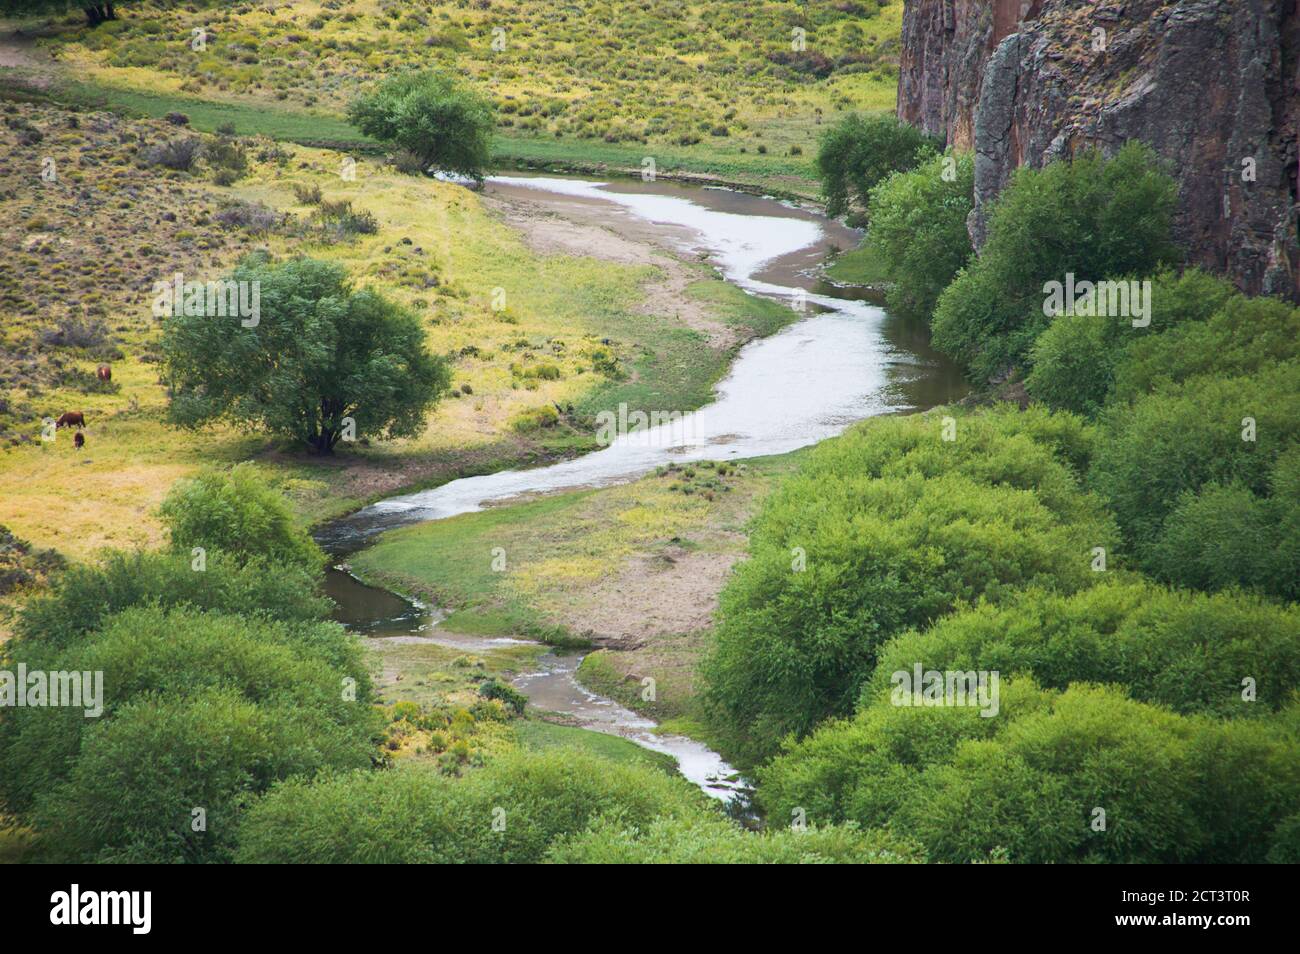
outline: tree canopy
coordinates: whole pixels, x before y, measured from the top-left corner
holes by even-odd
[[[915,128],[891,116],[862,117],[854,112],[823,135],[816,162],[827,203],[827,213],[833,217],[843,214],[855,206],[864,209],[868,206],[870,190],[892,173],[910,169],[932,152],[937,152],[941,144]]]
[[[193,427],[223,420],[304,441],[320,453],[331,453],[340,439],[393,438],[418,434],[430,408],[450,383],[447,363],[429,353],[419,318],[373,291],[353,289],[342,266],[302,257],[276,265],[250,256],[233,272],[230,280],[257,288],[261,311],[256,323],[202,314],[168,316],[165,323],[163,347],[172,394],[171,417],[176,424]]]
[[[363,133],[414,155],[426,170],[436,169],[481,181],[490,161],[492,132],[494,127],[493,110],[488,100],[473,91],[458,86],[452,78],[435,72],[409,72],[390,77],[351,104],[347,116]]]

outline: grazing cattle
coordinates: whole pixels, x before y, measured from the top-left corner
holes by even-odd
[[[69,427],[75,426],[79,429],[85,426],[84,412],[73,412],[69,411],[61,415],[56,421],[56,428]]]
[[[77,431],[74,436],[74,447],[79,450],[84,446],[85,440],[83,432]]]
[[[111,380],[112,375],[110,366],[105,364],[106,365],[99,365],[97,369],[97,376],[99,380],[107,382]]]

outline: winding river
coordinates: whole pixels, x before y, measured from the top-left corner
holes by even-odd
[[[694,412],[618,436],[600,451],[552,465],[455,480],[433,489],[386,499],[322,528],[316,536],[336,558],[366,546],[374,535],[397,526],[456,516],[525,495],[608,485],[635,479],[668,462],[738,459],[784,453],[834,436],[856,421],[876,415],[919,410],[955,400],[965,392],[959,370],[930,349],[925,331],[898,321],[860,295],[821,280],[818,268],[833,248],[852,249],[860,234],[817,214],[787,203],[728,190],[663,182],[593,182],[574,178],[504,176],[489,178],[487,191],[563,215],[594,217],[618,233],[709,260],[724,278],[749,292],[783,301],[804,315],[782,331],[742,347],[712,403]],[[584,728],[621,735],[643,746],[676,757],[681,773],[714,797],[729,799],[743,782],[719,756],[692,739],[656,733],[653,722],[583,688],[574,678],[581,654],[558,651],[542,656],[539,670],[519,676],[515,683],[539,709],[562,713]],[[512,641],[464,637],[438,630],[438,612],[365,585],[338,568],[330,573],[327,588],[339,607],[337,619],[369,636],[432,641],[480,652]]]

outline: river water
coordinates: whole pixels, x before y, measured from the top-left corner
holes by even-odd
[[[389,528],[472,512],[524,495],[602,486],[635,479],[668,462],[738,459],[784,453],[834,436],[856,421],[876,415],[920,410],[957,399],[965,392],[960,371],[929,348],[926,332],[892,318],[860,292],[839,288],[818,277],[818,267],[833,248],[851,249],[861,236],[831,220],[787,203],[728,190],[659,182],[602,183],[570,178],[506,176],[489,178],[487,191],[565,215],[596,217],[621,234],[707,258],[724,278],[751,293],[783,301],[803,316],[780,332],[742,347],[713,404],[618,436],[604,449],[562,463],[455,480],[430,490],[388,498],[322,528],[317,539],[336,557],[355,551]],[[742,783],[721,758],[694,740],[654,733],[655,723],[585,689],[573,678],[581,654],[556,652],[542,657],[540,670],[517,677],[516,684],[538,708],[563,713],[585,728],[621,735],[643,746],[676,756],[682,773],[714,797],[730,798]],[[432,640],[475,651],[511,641],[470,639],[438,630],[439,614],[334,570],[326,587],[339,606],[339,620],[373,637]]]

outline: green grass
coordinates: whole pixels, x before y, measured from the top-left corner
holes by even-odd
[[[471,653],[430,642],[394,643],[379,638],[363,642],[370,657],[381,701],[385,703],[412,702],[424,706],[468,705],[478,698],[477,687],[485,676],[507,680],[516,674],[536,668],[536,658],[544,649],[536,645],[520,644],[482,652]],[[400,673],[401,679],[384,678],[386,674]]]
[[[684,148],[661,145],[629,144],[502,133],[493,142],[493,163],[498,168],[592,173],[640,175],[644,158],[653,157],[657,174],[665,178],[704,178],[783,196],[810,198],[817,196],[818,185],[811,156],[776,156],[738,151],[738,147]],[[258,102],[207,99],[186,95],[131,88],[84,80],[63,80],[45,95],[55,101],[108,110],[135,117],[160,118],[175,112],[187,116],[193,129],[210,133],[224,125],[233,125],[238,135],[258,135],[304,145],[364,153],[383,152],[382,145],[359,132],[340,114]]]
[[[500,129],[518,143],[516,154],[523,161],[566,162],[578,160],[636,166],[647,153],[665,164],[701,163],[726,171],[803,176],[820,126],[848,111],[890,110],[894,103],[903,3],[810,4],[797,0],[649,0],[637,2],[514,0],[510,4],[438,0],[418,6],[340,0],[328,4],[177,7],[152,0],[135,0],[119,20],[94,29],[71,23],[40,30],[47,53],[79,79],[213,100],[256,100],[270,107],[341,114],[349,101],[371,82],[404,68],[452,70],[494,100]],[[198,26],[213,31],[204,50],[191,50],[176,41]],[[505,29],[509,38],[504,50],[492,48],[492,30]],[[805,32],[805,49],[792,42],[795,27]]]
[[[810,148],[804,156],[777,156],[738,151],[737,147],[674,147],[661,144],[611,144],[598,141],[500,135],[495,141],[493,159],[498,165],[526,169],[566,172],[604,174],[619,172],[640,176],[646,157],[654,159],[656,174],[663,178],[708,178],[736,186],[787,197],[812,198],[818,195],[819,186],[811,157],[814,150]]]
[[[676,773],[676,760],[668,755],[646,749],[618,736],[532,719],[514,722],[515,735],[519,745],[530,750],[539,751],[560,747],[575,747],[616,762],[644,764],[651,765],[671,773]]]
[[[414,595],[455,611],[442,625],[451,631],[483,636],[528,635],[555,643],[577,642],[546,623],[532,607],[500,585],[516,560],[526,560],[546,547],[542,534],[520,530],[551,522],[581,503],[591,491],[546,497],[538,500],[464,515],[387,532],[376,545],[353,556],[351,567],[363,580]],[[493,570],[494,548],[505,549],[506,570]]]
[[[574,405],[578,413],[592,415],[625,402],[631,408],[685,413],[712,402],[716,385],[726,374],[739,344],[753,337],[769,335],[795,320],[799,315],[776,301],[753,296],[723,280],[703,279],[689,285],[686,292],[693,298],[708,305],[711,313],[738,332],[737,346],[724,352],[706,346],[702,333],[681,326],[672,316],[629,314],[620,333],[643,344],[631,359],[632,373],[624,380],[607,381]]]
[[[825,272],[826,277],[837,283],[880,286],[889,283],[890,279],[884,264],[879,258],[877,251],[865,240],[859,247],[839,254]]]
[[[160,119],[170,113],[182,113],[189,118],[191,127],[202,132],[215,132],[220,125],[232,124],[239,136],[257,135],[306,145],[336,147],[352,147],[362,151],[379,149],[379,144],[360,133],[340,115],[299,109],[279,108],[261,103],[245,103],[213,100],[116,86],[88,81],[69,80],[60,83],[49,92],[50,97],[56,101],[104,109],[130,116]]]

